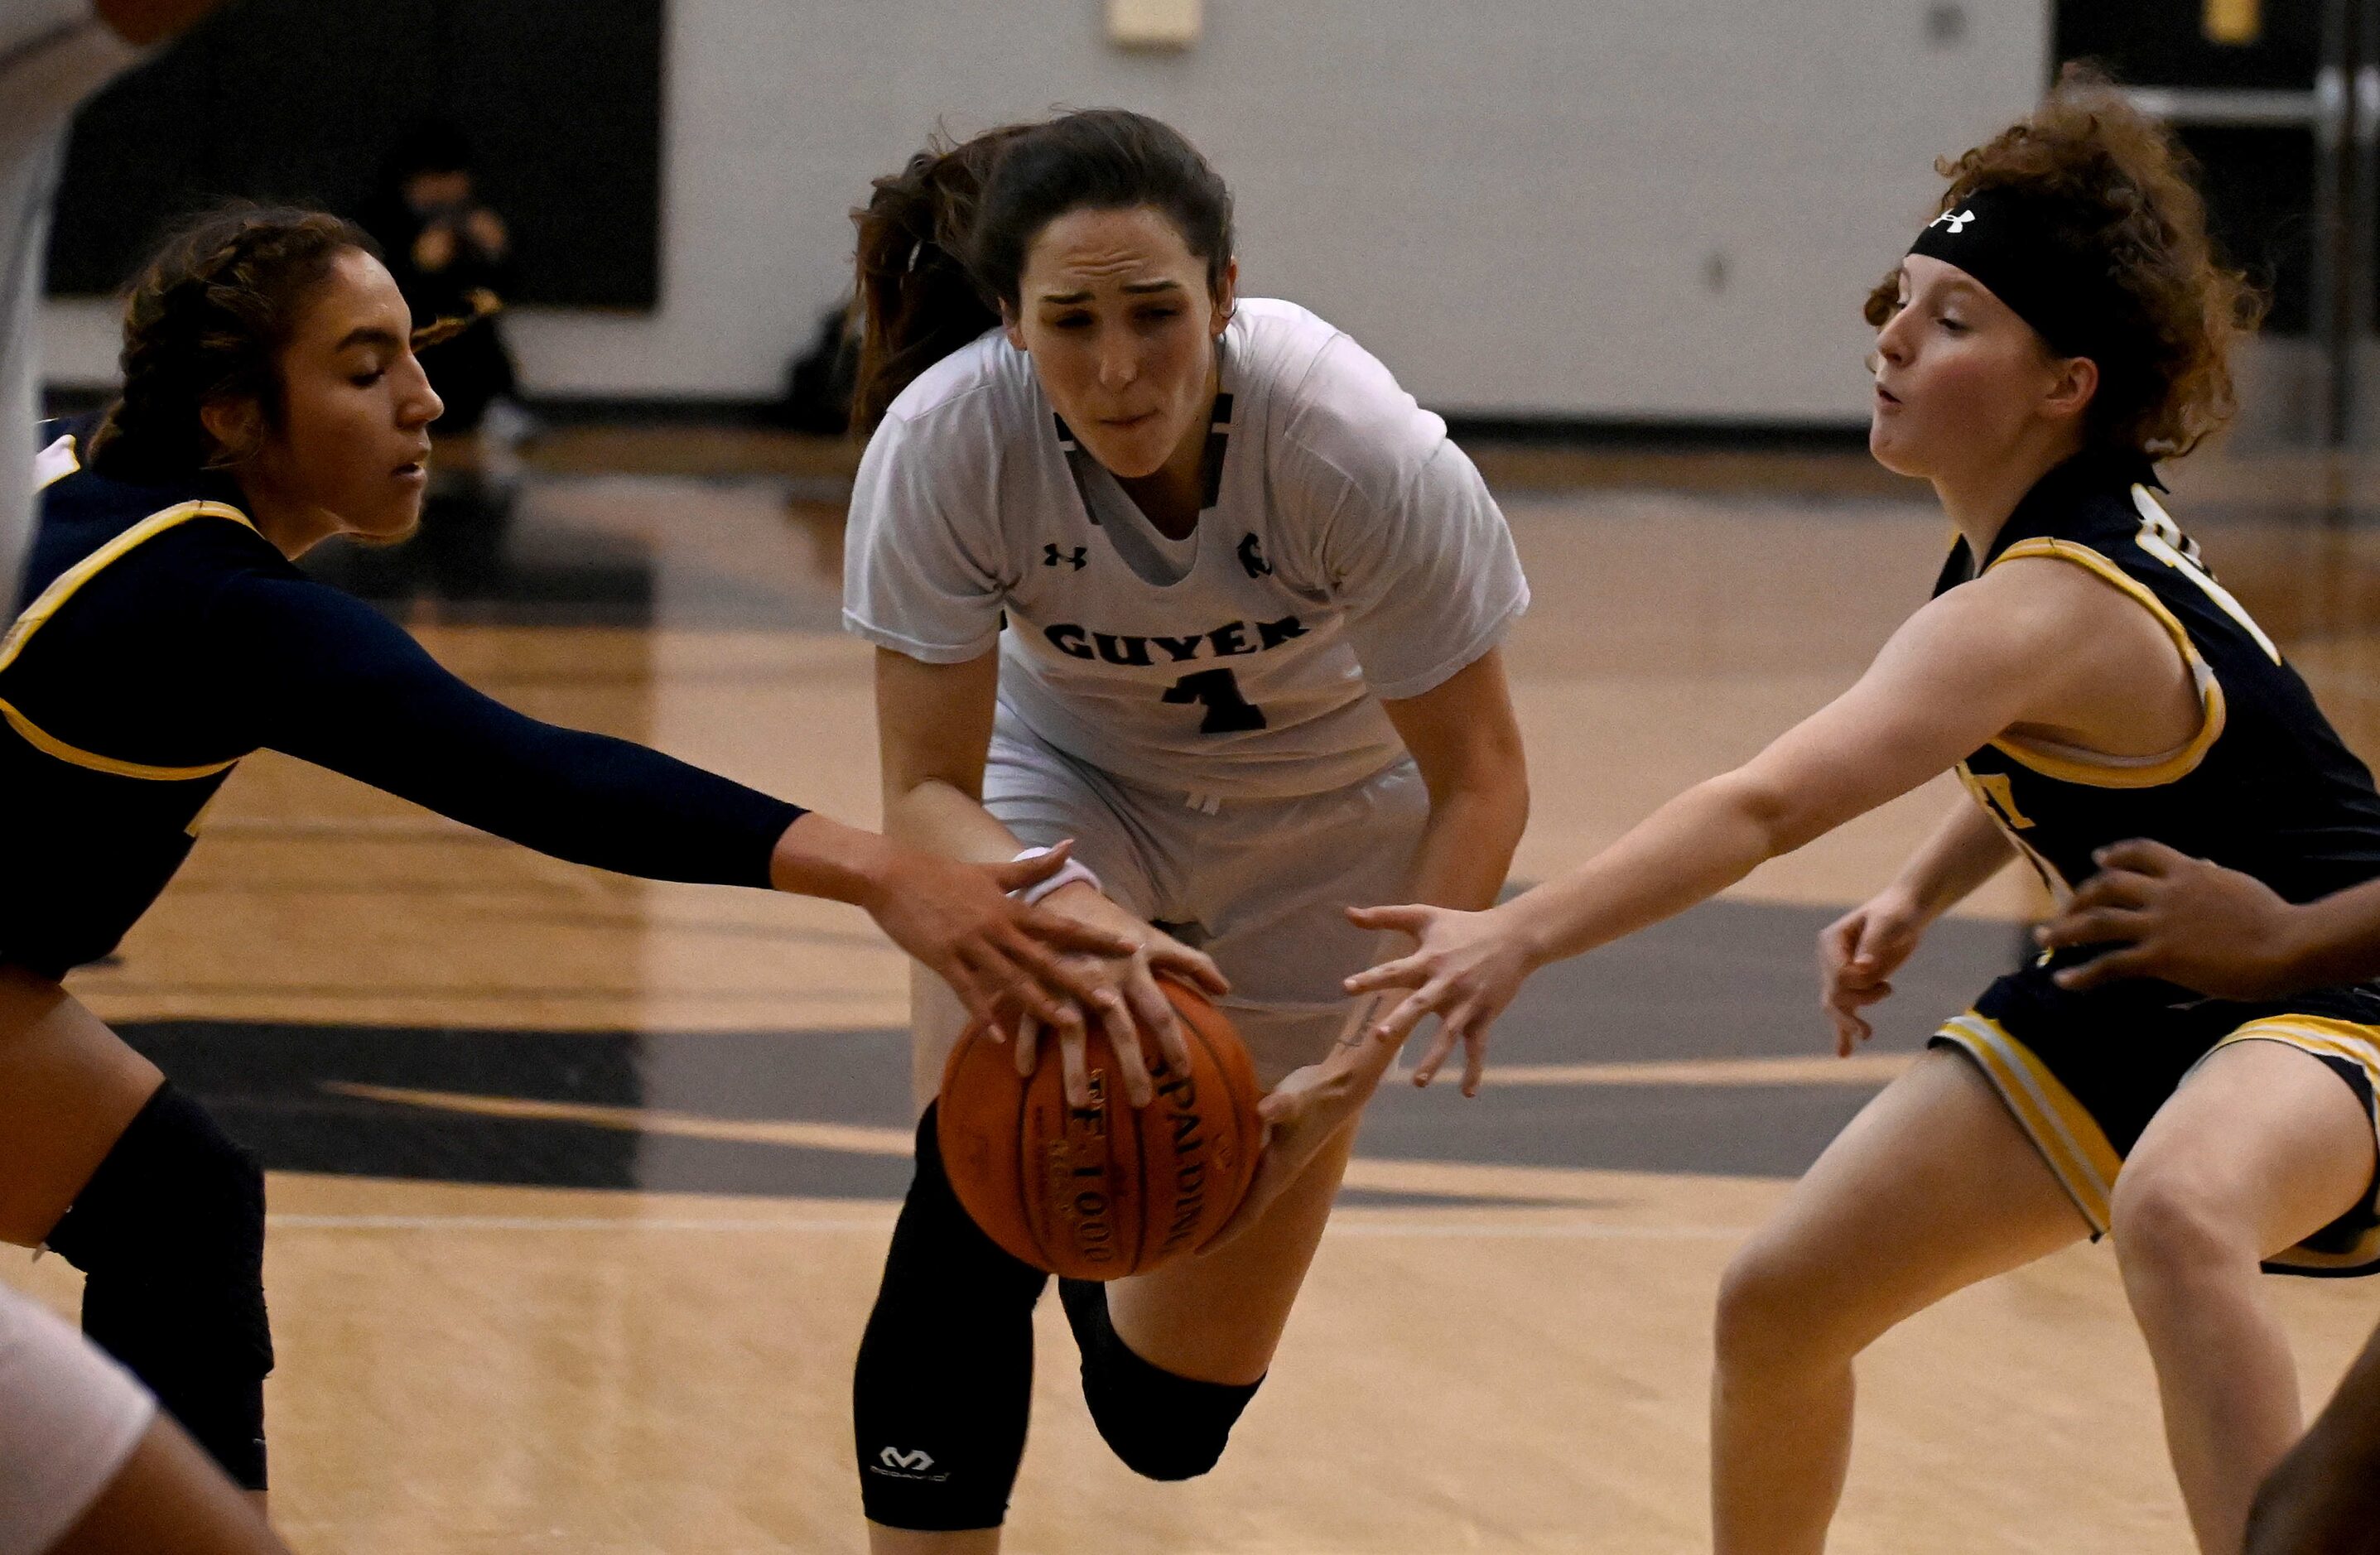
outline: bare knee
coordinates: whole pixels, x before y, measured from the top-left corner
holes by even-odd
[[[2195,1286],[2255,1270],[2258,1258],[2253,1221],[2228,1203],[2219,1186],[2183,1168],[2129,1169],[2119,1177],[2110,1203],[2110,1228],[2123,1278],[2135,1303],[2184,1294]]]
[[[1720,1280],[1713,1334],[1718,1368],[1727,1377],[1780,1376],[1819,1370],[1846,1363],[1864,1346],[1865,1337],[1850,1333],[1815,1261],[1792,1245],[1757,1237],[1733,1257]]]

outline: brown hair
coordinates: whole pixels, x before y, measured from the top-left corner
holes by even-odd
[[[200,414],[208,404],[248,397],[259,406],[267,427],[278,427],[284,409],[278,361],[307,300],[343,251],[357,250],[378,258],[378,245],[357,225],[334,215],[302,209],[239,206],[212,212],[189,221],[167,238],[134,282],[125,305],[120,365],[124,386],[91,441],[93,467],[115,478],[156,484],[237,464],[255,450],[224,446],[204,426]],[[445,337],[452,328],[443,324],[414,334],[417,346]]]
[[[1050,222],[1072,210],[1154,207],[1172,220],[1191,252],[1207,263],[1210,289],[1219,295],[1233,249],[1232,200],[1225,184],[1185,137],[1157,119],[1118,108],[1066,113],[1046,122],[1006,126],[957,143],[939,136],[896,174],[875,180],[868,206],[852,213],[858,228],[856,306],[863,322],[853,425],[871,431],[901,390],[928,368],[1000,322],[999,304],[1017,305],[1023,267],[1032,242]]]
[[[2070,63],[2038,110],[1986,143],[1935,165],[1950,181],[1936,208],[1937,215],[1985,189],[2018,188],[2053,211],[2053,239],[2076,251],[2101,256],[2122,307],[2103,323],[2109,345],[2093,355],[2101,376],[2085,424],[2090,442],[2167,458],[2185,455],[2237,411],[2228,354],[2235,339],[2259,323],[2265,301],[2240,272],[2218,261],[2208,236],[2204,200],[2192,181],[2194,164],[2166,127],[2138,111],[2096,68]],[[1870,293],[1863,312],[1879,329],[1898,308],[1899,267]]]

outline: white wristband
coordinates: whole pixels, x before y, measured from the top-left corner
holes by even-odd
[[[1087,882],[1096,891],[1103,891],[1101,883],[1094,872],[1075,859],[1070,858],[1052,876],[1011,893],[1025,905],[1034,905],[1062,886],[1077,881]],[[1014,862],[1023,862],[1045,856],[1053,850],[1047,847],[1031,847],[1017,853]]]

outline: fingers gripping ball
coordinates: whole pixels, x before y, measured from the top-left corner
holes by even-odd
[[[938,1137],[951,1186],[972,1218],[1002,1249],[1033,1266],[1070,1279],[1105,1281],[1146,1271],[1203,1245],[1230,1219],[1252,1180],[1261,1140],[1257,1092],[1249,1059],[1231,1023],[1201,994],[1172,980],[1160,981],[1181,1020],[1193,1060],[1188,1075],[1155,1068],[1156,1098],[1143,1109],[1129,1105],[1107,1039],[1094,1029],[1087,1040],[1092,1103],[1079,1110],[1067,1104],[1058,1055],[1047,1051],[1029,1076],[1018,1076],[1010,1049],[985,1037],[980,1022],[963,1034],[946,1063],[938,1112]]]

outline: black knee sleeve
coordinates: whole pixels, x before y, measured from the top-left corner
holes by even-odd
[[[1082,1376],[1086,1401],[1098,1429],[1122,1462],[1144,1477],[1163,1481],[1185,1480],[1208,1473],[1220,1458],[1232,1427],[1261,1383],[1229,1385],[1191,1379],[1162,1369],[1133,1352],[1116,1333],[1110,1315],[1104,1285],[1095,1282],[1061,1280],[1061,1298],[1082,1354]]]
[[[45,1242],[87,1275],[81,1312],[85,1334],[132,1371],[237,1484],[251,1490],[265,1488],[262,1383],[274,1363],[261,1282],[265,1213],[262,1172],[250,1156],[221,1131],[207,1112],[168,1083],[157,1091],[128,1127]]]
[[[922,1532],[996,1527],[1002,1522],[1026,1439],[1033,1370],[1032,1311],[1049,1277],[1002,1250],[972,1221],[953,1195],[942,1168],[930,1106],[917,1128],[916,1172],[896,1224],[881,1285],[860,1347],[853,1387],[855,1430],[866,1515],[879,1525]]]

